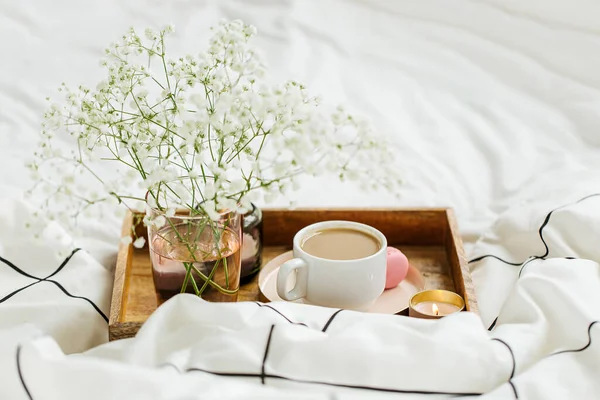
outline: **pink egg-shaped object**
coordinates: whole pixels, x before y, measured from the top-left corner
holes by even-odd
[[[387,263],[386,282],[385,289],[390,289],[396,287],[406,276],[408,272],[409,267],[409,263],[407,257],[399,250],[395,248],[391,247],[387,247]]]

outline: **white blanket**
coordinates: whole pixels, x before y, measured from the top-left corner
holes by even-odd
[[[92,399],[295,398],[366,398],[400,396],[442,397],[483,393],[492,398],[599,398],[600,349],[598,345],[600,290],[599,248],[600,204],[600,189],[600,48],[599,3],[585,0],[509,1],[304,1],[300,0],[169,2],[107,0],[92,5],[73,0],[0,2],[0,321],[0,399]],[[396,162],[405,172],[407,184],[403,201],[331,182],[307,181],[297,196],[300,206],[406,206],[449,205],[455,207],[468,247],[482,318],[464,313],[435,322],[280,304],[271,305],[275,310],[252,303],[236,305],[210,304],[182,295],[161,307],[135,339],[106,344],[112,269],[121,220],[111,216],[85,224],[80,250],[68,257],[56,257],[56,242],[35,243],[22,223],[35,211],[18,198],[31,184],[23,166],[34,146],[45,99],[61,82],[93,84],[102,74],[97,62],[105,45],[131,25],[141,28],[173,23],[178,27],[173,50],[187,53],[204,46],[208,26],[222,17],[243,19],[257,26],[261,44],[276,76],[303,80],[329,102],[344,102],[373,119],[380,130],[401,146]],[[57,242],[64,232],[53,226]]]
[[[178,296],[161,306],[142,328],[136,338],[100,345],[86,352],[65,357],[64,353],[81,351],[106,339],[108,294],[110,275],[81,250],[59,265],[48,265],[50,247],[23,242],[36,251],[5,251],[6,257],[1,260],[10,270],[3,269],[0,292],[18,292],[11,298],[1,299],[0,320],[9,324],[0,331],[0,373],[4,380],[0,392],[6,399],[99,399],[288,398],[342,399],[426,395],[432,398],[485,394],[491,398],[576,399],[596,398],[600,392],[598,373],[600,369],[600,270],[597,237],[600,220],[600,192],[579,198],[569,195],[569,201],[546,208],[523,206],[506,213],[475,247],[476,257],[472,263],[483,318],[466,312],[436,321],[360,313],[286,303],[211,304],[189,295]],[[25,210],[5,204],[3,209],[16,214]],[[18,230],[5,216],[2,225]],[[7,234],[1,240],[11,242]]]

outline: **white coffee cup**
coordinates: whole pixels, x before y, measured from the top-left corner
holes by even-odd
[[[310,225],[297,232],[293,240],[293,248],[294,258],[284,263],[279,269],[277,279],[277,292],[283,300],[293,301],[304,297],[308,303],[324,306],[347,309],[362,310],[371,306],[384,290],[386,277],[387,249],[387,239],[379,230],[364,224],[347,221],[327,221]],[[327,259],[308,254],[302,247],[304,240],[317,232],[329,229],[350,229],[365,233],[375,238],[379,241],[380,248],[376,253],[360,259],[342,260]],[[294,288],[288,291],[288,276],[296,271],[296,280]]]

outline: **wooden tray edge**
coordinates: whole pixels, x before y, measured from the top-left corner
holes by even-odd
[[[131,263],[133,248],[132,244],[125,244],[121,242],[119,246],[114,276],[109,319],[109,332],[111,332],[113,327],[121,324],[121,314],[124,300],[123,297],[126,281],[127,266]],[[124,219],[122,227],[121,237],[130,236],[132,231],[133,215],[129,210]]]
[[[110,326],[109,333],[109,341],[130,338],[134,337],[140,329],[144,322],[118,322]]]
[[[449,208],[446,211],[449,227],[448,225],[449,233],[447,240],[447,246],[456,249],[456,259],[449,260],[452,268],[454,276],[460,278],[459,283],[460,287],[457,287],[457,290],[461,291],[465,302],[465,309],[476,314],[479,314],[475,291],[468,265],[467,258],[464,249],[462,239],[459,232],[456,218],[453,209]],[[455,279],[455,286],[457,286],[457,279]]]
[[[267,207],[261,209],[262,211],[275,212],[326,212],[330,211],[339,212],[383,212],[389,211],[390,212],[423,212],[444,213],[451,209],[447,207],[370,207],[366,208],[358,207],[303,207],[291,208],[273,207],[275,208]]]

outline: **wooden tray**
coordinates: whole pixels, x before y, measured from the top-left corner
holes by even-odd
[[[452,210],[443,208],[437,209],[377,209],[373,210],[359,209],[311,209],[291,210],[263,209],[264,238],[263,265],[276,256],[291,249],[292,239],[296,232],[305,226],[316,222],[328,220],[350,220],[370,225],[378,229],[387,237],[389,245],[399,247],[423,275],[428,289],[445,289],[457,292],[465,299],[467,311],[478,312],[475,295],[462,244]],[[151,264],[147,246],[141,249],[122,244],[118,252],[109,322],[109,341],[134,336],[142,324],[157,307],[157,299],[154,287]],[[237,301],[260,301],[257,276],[241,287]],[[123,236],[130,234],[134,216],[128,213],[123,224]],[[147,237],[146,228],[139,226],[136,234]]]

